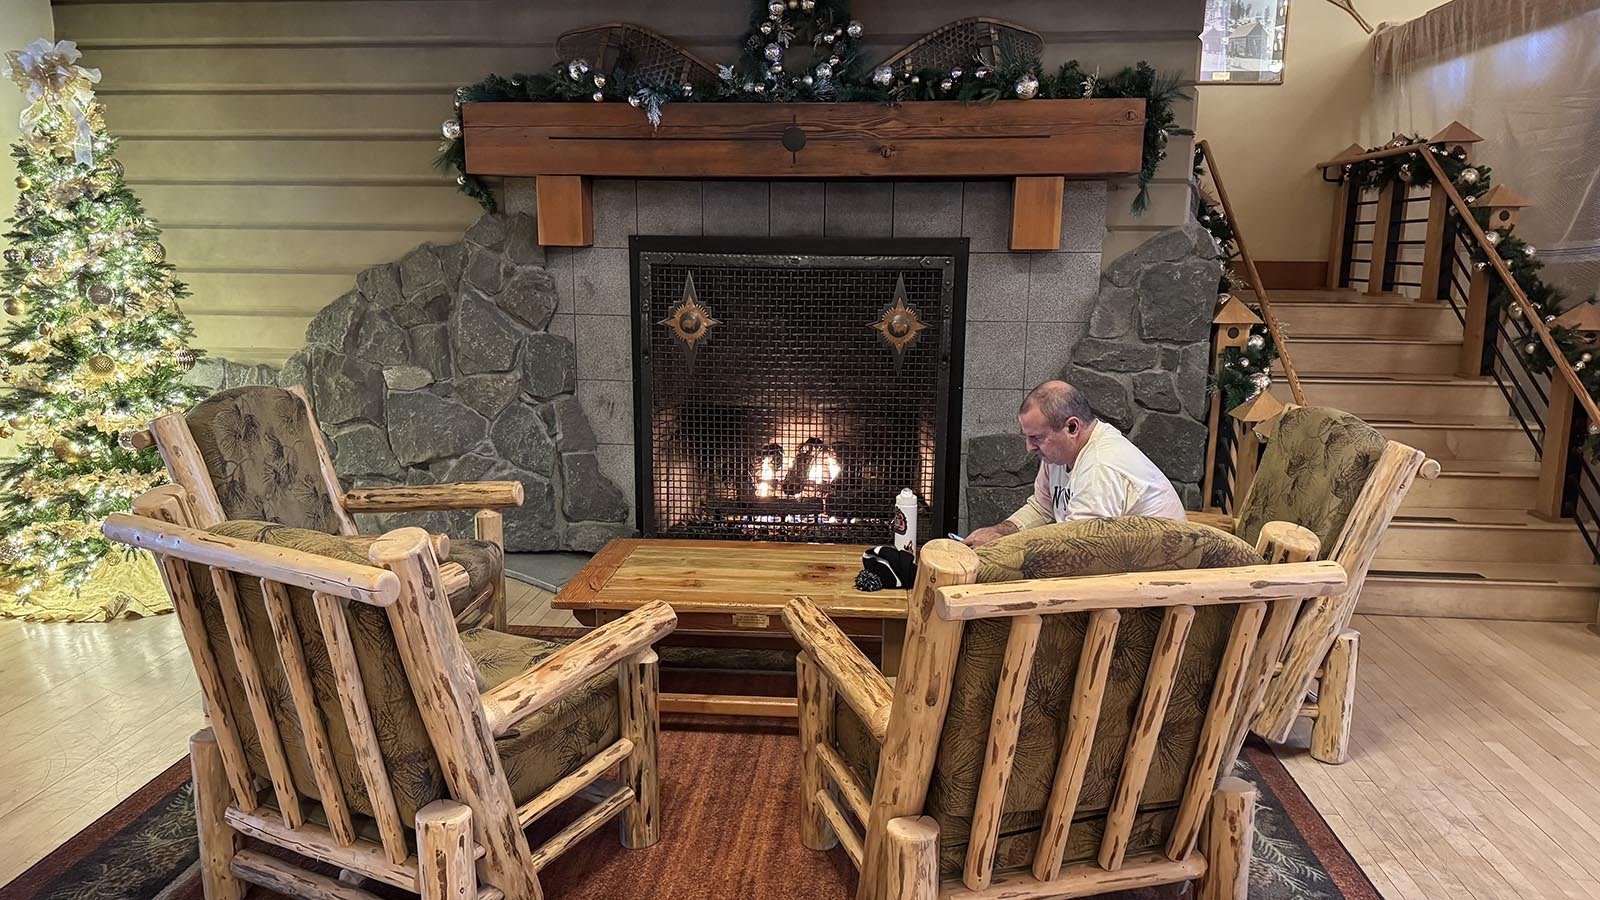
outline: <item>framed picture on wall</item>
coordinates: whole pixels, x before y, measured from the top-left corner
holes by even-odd
[[[1289,0],[1207,0],[1204,30],[1200,34],[1202,45],[1200,83],[1281,84],[1283,79],[1283,65]]]

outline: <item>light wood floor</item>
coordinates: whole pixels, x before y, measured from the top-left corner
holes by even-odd
[[[1577,625],[1358,616],[1362,645],[1352,761],[1330,768],[1293,749],[1283,751],[1287,766],[1387,899],[1600,898],[1600,655],[1600,639]],[[187,737],[199,724],[197,691],[174,618],[102,625],[39,625],[0,620],[0,815],[0,885],[6,882],[184,755]],[[571,625],[570,613],[549,608],[550,595],[515,583],[509,600],[514,624]]]

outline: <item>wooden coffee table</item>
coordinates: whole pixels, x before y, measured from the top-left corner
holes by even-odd
[[[610,542],[556,596],[553,606],[571,610],[585,624],[600,625],[652,600],[666,600],[678,614],[678,634],[788,636],[780,612],[794,596],[807,595],[849,636],[882,641],[882,668],[887,676],[897,673],[905,628],[907,591],[858,592],[853,585],[866,545],[656,539],[623,539]],[[730,694],[661,694],[662,711],[738,715],[796,715],[794,698]]]

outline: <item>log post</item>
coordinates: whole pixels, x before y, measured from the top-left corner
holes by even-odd
[[[1351,206],[1358,188],[1349,178],[1340,175],[1332,213],[1328,247],[1328,268],[1326,285],[1330,290],[1344,287],[1344,275],[1351,245],[1346,242],[1346,234],[1349,229],[1349,217]],[[1359,144],[1353,144],[1339,155],[1345,157],[1362,154],[1366,150]]]
[[[476,900],[478,895],[471,809],[455,801],[441,800],[430,803],[416,813],[418,876],[421,900]]]
[[[816,797],[827,785],[817,745],[832,746],[833,737],[834,691],[826,676],[806,652],[800,652],[796,661],[799,734],[801,745],[801,840],[804,847],[820,851],[832,848],[837,842],[837,836],[828,822]]]
[[[619,778],[624,786],[632,788],[634,798],[619,816],[620,840],[625,849],[640,849],[654,845],[660,837],[660,811],[659,802],[660,776],[658,762],[659,730],[659,689],[658,656],[652,648],[618,664],[618,681],[622,737],[631,741],[634,749],[619,763]]]
[[[1437,301],[1444,298],[1446,290],[1443,286],[1449,270],[1449,254],[1451,250],[1446,241],[1448,231],[1446,218],[1449,201],[1447,192],[1436,182],[1430,189],[1428,216],[1426,226],[1421,284],[1418,297],[1419,302]]]
[[[1488,330],[1490,274],[1488,269],[1474,268],[1470,280],[1463,324],[1463,337],[1457,369],[1457,374],[1463,377],[1477,377],[1483,374],[1484,347]]]
[[[939,827],[935,820],[927,816],[894,818],[887,825],[887,848],[891,858],[886,874],[885,900],[935,900],[939,895],[938,847]]]
[[[494,509],[481,509],[476,512],[474,518],[475,538],[480,541],[493,544],[501,551],[501,565],[495,585],[495,594],[491,602],[491,628],[496,631],[505,632],[508,626],[507,609],[507,598],[504,550],[504,525],[502,512]]]
[[[1247,900],[1250,861],[1252,849],[1257,789],[1238,778],[1230,776],[1219,780],[1210,808],[1205,830],[1205,855],[1208,867],[1197,886],[1196,900]]]
[[[1347,760],[1354,700],[1359,642],[1359,633],[1347,628],[1338,636],[1324,661],[1317,699],[1318,714],[1313,724],[1310,751],[1312,758],[1328,764],[1340,764]]]
[[[243,837],[227,823],[225,816],[230,795],[230,787],[217,740],[210,729],[204,729],[193,736],[190,741],[194,799],[199,845],[199,864],[204,896],[208,900],[242,900],[244,887],[230,869],[234,856],[243,846]]]
[[[1563,511],[1574,422],[1577,417],[1577,400],[1568,382],[1557,372],[1553,372],[1550,381],[1547,412],[1543,425],[1539,482],[1537,486],[1533,514],[1546,519],[1560,519],[1563,515]]]

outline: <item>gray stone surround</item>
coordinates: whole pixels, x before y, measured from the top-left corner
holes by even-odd
[[[457,244],[420,246],[400,260],[363,271],[353,290],[324,309],[308,327],[306,344],[275,378],[308,387],[342,477],[360,484],[508,478],[523,481],[529,504],[507,518],[507,544],[513,550],[591,549],[632,530],[634,490],[631,313],[628,237],[632,234],[829,237],[968,237],[970,243],[964,383],[961,519],[963,529],[996,521],[1021,503],[1037,469],[1016,432],[1015,413],[1029,386],[1064,376],[1086,391],[1099,414],[1129,434],[1171,477],[1192,507],[1197,504],[1203,456],[1208,334],[1221,266],[1214,243],[1196,224],[1164,230],[1101,271],[1107,195],[1103,182],[1068,182],[1059,251],[1009,252],[1009,182],[595,181],[593,247],[541,249],[534,240],[533,181],[509,178],[503,186],[505,214],[481,218]],[[272,380],[271,370],[212,360],[198,366],[191,379],[215,388]],[[428,527],[471,528],[435,515]]]

